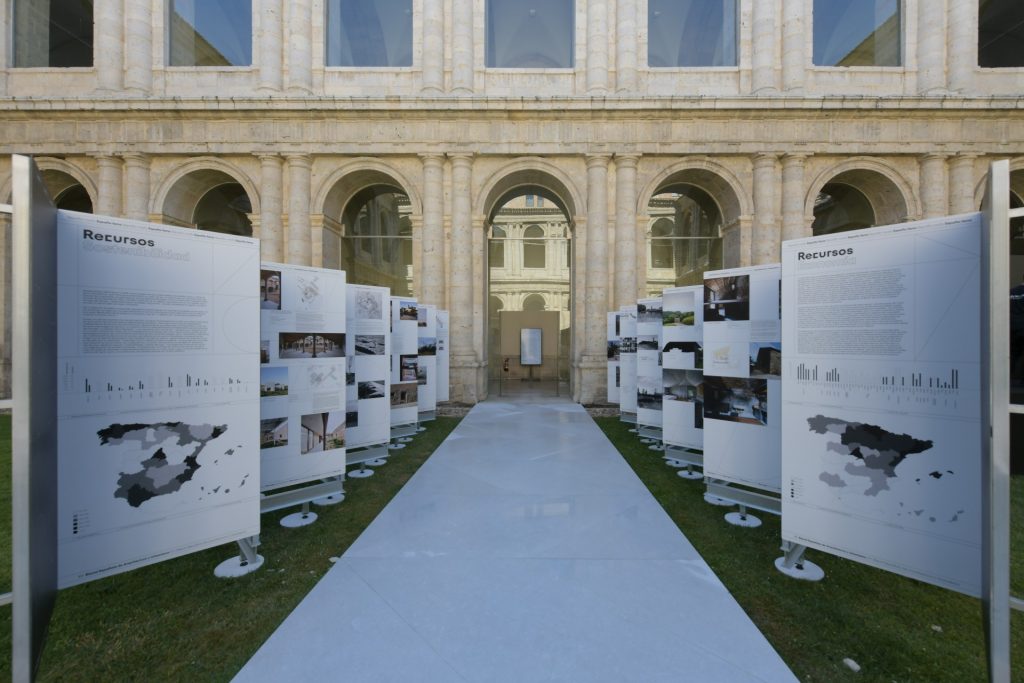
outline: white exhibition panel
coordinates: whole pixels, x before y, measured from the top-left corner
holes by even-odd
[[[619,397],[620,413],[635,414],[637,410],[637,305],[621,306],[619,314],[620,347],[619,374]]]
[[[262,263],[260,275],[260,336],[261,354],[260,377],[261,412],[260,435],[261,461],[261,490],[265,491],[343,474],[346,466],[346,318],[345,273],[341,271],[274,263]]]
[[[425,304],[419,304],[417,318],[417,344],[418,362],[417,371],[418,393],[418,413],[430,413],[436,410],[437,398],[436,394],[437,382],[436,376],[437,372],[436,351],[437,345],[436,306]]]
[[[390,441],[391,336],[390,331],[390,290],[385,287],[349,284],[346,288],[347,309],[347,360],[348,370],[346,383],[347,401],[346,444],[348,449],[384,444]]]
[[[58,219],[58,444],[58,583],[63,588],[260,533],[259,372],[259,242],[253,239],[62,211]]]
[[[780,265],[768,265],[705,272],[703,292],[703,324],[704,472],[708,477],[775,492],[781,491],[781,366]]]
[[[450,323],[449,312],[444,310],[437,310],[437,383],[436,400],[441,402],[450,400]]]
[[[637,305],[637,425],[662,428],[662,405],[663,383],[661,364],[662,301],[661,297],[640,299]]]
[[[392,296],[390,300],[391,316],[391,423],[392,427],[417,423],[418,418],[418,331],[418,307],[416,299],[409,297],[396,297]]]
[[[704,442],[702,347],[703,341],[703,286],[698,285],[665,289],[663,293],[662,362],[663,396],[663,428],[662,439],[665,444],[701,450]]]
[[[786,242],[783,247],[784,281],[785,404],[783,408],[783,538],[974,596],[981,595],[983,505],[980,337],[981,317],[981,216],[972,214]]]
[[[607,354],[607,399],[609,403],[619,404],[620,364],[619,315],[617,312],[607,313],[607,341],[608,345]]]

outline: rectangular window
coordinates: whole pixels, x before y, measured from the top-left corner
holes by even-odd
[[[251,0],[171,0],[168,17],[169,25],[169,66],[250,66],[252,62],[252,11]]]
[[[900,66],[902,62],[901,42],[902,38],[901,0],[814,0],[813,17],[813,64],[819,66]]]
[[[412,0],[327,0],[327,44],[326,65],[346,67],[412,67]]]
[[[534,205],[534,195],[525,195],[525,206],[528,207],[533,207]]]
[[[491,68],[572,68],[574,64],[574,0],[548,0],[536,3],[525,3],[520,0],[488,0],[486,7],[486,67]]]
[[[737,65],[737,19],[736,0],[648,0],[648,63],[650,67],[712,67]]]
[[[13,20],[14,67],[89,67],[93,65],[93,0],[15,0]]]
[[[987,68],[1012,67],[1024,67],[1024,4],[1019,0],[980,0],[979,7],[978,65]]]

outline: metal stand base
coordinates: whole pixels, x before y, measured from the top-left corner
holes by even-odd
[[[631,428],[627,431],[630,433],[636,434],[638,431],[636,428]]]
[[[219,578],[238,578],[244,576],[257,570],[264,564],[264,557],[257,554],[255,562],[250,562],[239,556],[226,560],[218,565],[214,571],[215,576]]]
[[[318,516],[315,512],[304,511],[294,513],[283,517],[280,521],[281,526],[287,528],[297,528],[309,525],[313,523],[317,520]]]
[[[680,468],[684,468],[689,466],[681,461],[673,459],[666,459],[665,462],[668,466],[679,469]]]
[[[374,472],[372,469],[368,469],[362,466],[361,469],[352,471],[347,473],[346,476],[352,478],[367,478],[373,476]]]
[[[704,498],[705,502],[713,505],[726,507],[730,507],[734,505],[734,503],[709,493],[705,493]]]
[[[398,450],[403,449],[406,447],[405,443],[399,443],[395,442],[397,443],[392,443],[388,445],[388,449],[391,450]]]
[[[752,515],[741,512],[730,512],[725,515],[725,520],[732,525],[749,528],[758,528],[762,523],[760,519]]]
[[[413,441],[413,437],[404,436],[406,437],[400,437],[398,438],[398,442],[405,444],[410,443]]]
[[[642,438],[641,437],[640,442],[644,444],[653,444],[657,443],[656,440],[649,438]]]
[[[313,504],[320,506],[328,506],[335,505],[344,501],[345,497],[344,494],[339,493],[333,494],[313,500]]]
[[[368,461],[364,464],[373,467],[378,467],[387,464],[387,458],[380,457]]]
[[[688,468],[684,470],[677,472],[677,476],[689,480],[698,480],[703,479],[703,474]]]
[[[419,425],[421,426],[417,426],[416,431],[417,433],[421,433],[426,431],[427,430],[426,427]]]
[[[665,451],[665,446],[662,444],[656,443],[649,446],[649,450],[662,452]]]
[[[774,562],[776,569],[787,576],[795,579],[815,582],[820,581],[824,578],[825,574],[822,568],[810,561],[804,560],[789,567],[785,566],[786,556],[777,558]]]

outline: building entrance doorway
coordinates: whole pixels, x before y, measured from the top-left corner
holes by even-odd
[[[569,360],[571,356],[572,243],[569,219],[556,197],[544,189],[539,188],[517,188],[500,201],[490,219],[488,227],[488,340],[489,395],[528,395],[540,396],[569,395]],[[526,339],[536,339],[538,358],[523,360],[521,351],[530,349],[520,346],[524,335]]]

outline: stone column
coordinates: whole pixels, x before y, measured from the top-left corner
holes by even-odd
[[[608,214],[607,179],[610,154],[595,154],[586,156],[587,174],[587,223],[586,264],[587,272],[585,292],[586,306],[586,338],[584,358],[584,383],[581,394],[583,402],[595,401],[600,395],[599,389],[604,387],[603,378],[599,370],[606,365],[606,330],[609,305],[607,293],[608,277],[607,266],[608,234]]]
[[[620,92],[634,92],[637,88],[637,66],[639,58],[638,52],[637,27],[637,0],[618,0],[616,7],[617,16],[616,45],[616,66],[617,78],[616,89]]]
[[[944,90],[946,86],[946,19],[947,13],[946,0],[919,0],[917,6],[917,63],[918,67],[917,92],[924,94]],[[955,3],[963,0],[954,0]]]
[[[754,265],[777,263],[780,258],[780,233],[779,216],[781,212],[781,186],[778,168],[779,155],[774,153],[760,153],[753,156],[753,185],[754,217],[752,255]]]
[[[953,157],[950,162],[949,209],[949,213],[953,215],[977,211],[979,207],[975,197],[976,178],[975,171],[978,154],[972,153],[960,153]]]
[[[453,399],[471,402],[476,402],[476,372],[479,365],[474,349],[473,292],[473,244],[471,207],[472,155],[467,153],[450,154],[452,166],[452,212],[451,243],[450,328]]]
[[[125,88],[148,93],[152,88],[152,15],[150,2],[133,0],[125,3],[126,30]]]
[[[473,0],[452,0],[453,23],[452,21],[452,90],[461,93],[472,93],[474,88],[473,8]]]
[[[423,210],[421,240],[421,284],[420,295],[422,301],[443,307],[445,286],[444,279],[444,253],[445,243],[443,229],[443,155],[430,153],[420,155],[423,163]]]
[[[947,166],[946,161],[949,155],[936,153],[931,153],[920,156],[919,163],[920,194],[922,202],[922,218],[933,218],[946,215],[949,200]]]
[[[588,0],[587,5],[587,87],[588,93],[599,94],[607,92],[608,84],[608,66],[607,39],[608,28],[606,0]]]
[[[256,44],[259,62],[259,89],[264,90],[280,91],[283,85],[282,64],[282,13],[284,5],[278,0],[259,0],[257,4],[259,8],[260,30]]]
[[[95,50],[96,85],[98,90],[105,92],[120,92],[123,87],[124,57],[124,13],[123,0],[96,0],[94,7],[95,22],[94,23],[95,43],[103,48]]]
[[[443,4],[442,0],[422,0],[421,20],[422,26],[422,93],[427,94],[440,94],[444,88],[444,27]]]
[[[803,0],[783,0],[782,37],[782,73],[783,87],[786,91],[801,92],[804,86],[805,72],[807,64],[806,49],[806,37],[804,15],[805,4]]]
[[[797,239],[811,235],[811,227],[805,219],[805,201],[806,189],[804,185],[804,167],[807,154],[787,154],[782,157],[782,240]]]
[[[123,181],[122,163],[121,159],[111,154],[98,154],[96,158],[99,169],[99,177],[98,198],[95,213],[108,216],[122,216],[123,198],[122,193]]]
[[[284,210],[283,203],[283,160],[278,154],[258,154],[261,166],[260,203],[261,207],[260,220],[261,258],[270,261],[279,262],[283,260],[282,249],[283,233],[282,218]]]
[[[756,93],[777,91],[778,87],[776,75],[776,66],[779,62],[778,55],[778,36],[776,16],[776,2],[772,0],[763,0],[752,3],[752,26],[753,30],[752,49],[752,91]]]
[[[947,34],[948,48],[949,89],[964,93],[971,93],[976,89],[974,83],[978,65],[978,3],[953,0],[949,5],[949,29]]]
[[[144,153],[124,153],[124,212],[126,218],[143,221],[149,221],[150,181],[150,157]],[[163,207],[158,207],[159,212]]]
[[[634,303],[637,297],[637,259],[638,243],[637,239],[636,186],[637,167],[640,155],[639,154],[616,155],[616,189],[615,264],[615,287],[614,308]]]
[[[310,265],[312,260],[310,211],[311,195],[311,170],[312,160],[309,154],[286,154],[289,177],[287,263],[298,265]]]
[[[298,94],[307,94],[312,93],[312,18],[311,0],[289,0],[288,45],[288,90]]]

